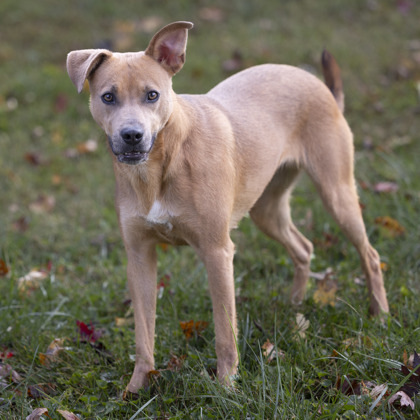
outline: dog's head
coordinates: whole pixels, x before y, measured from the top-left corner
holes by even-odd
[[[168,121],[173,109],[174,94],[172,88],[172,76],[178,72],[184,64],[188,30],[194,26],[190,22],[176,22],[166,26],[155,34],[144,52],[130,53],[113,53],[107,50],[80,50],[69,53],[67,60],[68,74],[80,94],[87,79],[89,83],[91,98],[90,107],[93,118],[106,131],[112,151],[120,163],[137,164],[147,160],[158,134]]]

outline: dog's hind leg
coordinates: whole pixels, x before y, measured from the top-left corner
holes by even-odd
[[[324,205],[334,218],[347,237],[358,251],[365,274],[370,296],[370,313],[377,316],[382,312],[387,313],[389,309],[380,264],[380,259],[378,253],[370,244],[366,231],[358,198],[353,172],[353,146],[351,133],[343,119],[341,125],[339,121],[335,126],[329,125],[329,130],[321,130],[317,135],[317,139],[311,139],[315,146],[307,155],[306,170],[314,182],[322,198]]]
[[[289,200],[290,200],[290,195],[299,172],[296,167],[285,166],[280,168],[264,191],[262,195],[250,211],[250,215],[255,224],[268,236],[279,242],[285,247],[293,262],[295,270],[291,294],[291,299],[294,304],[299,304],[303,300],[310,269],[310,263],[313,247],[310,241],[301,234],[293,223],[291,216]]]

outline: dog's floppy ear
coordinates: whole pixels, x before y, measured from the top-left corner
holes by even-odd
[[[68,54],[67,61],[67,71],[71,80],[76,87],[79,93],[82,91],[85,80],[89,78],[107,56],[113,55],[110,51],[102,49],[87,49],[83,50],[73,51]]]
[[[182,67],[185,61],[186,43],[187,45],[188,32],[193,26],[192,22],[179,21],[167,25],[154,35],[147,48],[145,54],[150,56],[158,62],[172,75],[176,74]]]

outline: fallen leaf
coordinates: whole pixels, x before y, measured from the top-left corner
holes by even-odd
[[[349,396],[350,395],[361,395],[362,391],[361,385],[361,381],[355,379],[351,379],[346,376],[345,375],[343,379],[341,379],[339,375],[337,378],[335,388],[345,395]]]
[[[130,326],[134,324],[134,317],[126,318],[116,317],[115,320],[115,324],[117,327]]]
[[[383,232],[388,236],[392,237],[392,238],[403,235],[405,232],[405,228],[396,220],[388,216],[383,216],[385,217],[377,217],[375,220],[375,224],[376,224],[381,227]]]
[[[31,293],[39,288],[43,281],[49,277],[48,271],[46,270],[32,269],[29,273],[21,277],[17,280],[18,284],[18,289],[21,295],[25,295],[27,296],[31,294]]]
[[[84,341],[93,343],[97,341],[102,334],[101,330],[96,332],[94,327],[91,323],[89,328],[85,323],[78,320],[77,319],[76,323],[78,327],[81,338]]]
[[[22,378],[19,373],[16,372],[10,365],[6,364],[0,363],[0,378],[9,378],[12,382],[17,383],[21,382]]]
[[[170,283],[171,277],[169,274],[167,274],[162,277],[161,278],[157,286],[158,289],[162,287],[164,288],[168,287]]]
[[[73,413],[66,410],[57,410],[57,411],[64,419],[69,420],[80,420],[80,418]]]
[[[42,194],[40,194],[36,200],[29,205],[29,209],[36,214],[49,213],[55,208],[56,201],[54,196],[50,195]]]
[[[374,399],[376,399],[379,395],[383,394],[383,396],[384,398],[387,394],[388,385],[386,384],[380,384],[382,385],[377,385],[370,390],[369,395]]]
[[[24,158],[28,163],[34,166],[38,166],[47,164],[48,163],[46,159],[38,152],[27,152],[26,154],[25,152]]]
[[[169,244],[165,243],[159,243],[158,245],[160,249],[162,249],[163,252],[167,252],[169,248]]]
[[[5,351],[0,352],[0,361],[4,359],[8,359],[13,357],[14,356],[13,352],[8,350],[3,350]]]
[[[406,406],[410,406],[414,411],[414,403],[410,397],[403,391],[398,391],[397,393],[392,396],[389,400],[389,404],[394,404],[397,400],[402,407]]]
[[[17,232],[24,233],[28,229],[29,225],[28,219],[24,216],[21,216],[21,217],[14,221],[12,225],[12,229]]]
[[[40,363],[45,366],[48,366],[50,363],[58,360],[59,354],[64,349],[63,345],[64,345],[65,338],[55,338],[50,344],[47,349],[46,353],[40,353],[39,355]]]
[[[35,399],[44,398],[47,396],[52,395],[54,394],[56,390],[56,386],[54,384],[50,383],[40,383],[42,384],[30,385],[28,386],[27,393],[28,397],[31,398]]]
[[[388,271],[389,266],[388,265],[386,262],[380,262],[380,267],[382,272],[384,272]]]
[[[185,322],[180,322],[180,325],[183,332],[187,340],[191,339],[194,335],[198,335],[207,328],[208,324],[208,322],[204,321],[199,321],[195,322],[192,320]]]
[[[152,370],[147,373],[147,375],[149,380],[151,380],[157,378],[161,375],[161,372],[158,370]]]
[[[3,259],[0,259],[0,277],[6,276],[8,274],[9,270],[9,269],[7,265]]]
[[[412,367],[404,365],[401,366],[401,372],[406,376],[411,375],[407,382],[398,390],[405,392],[409,397],[413,397],[415,395],[420,394],[420,357],[415,351],[412,357],[413,357]]]
[[[309,319],[308,321],[302,313],[297,313],[296,316],[296,322],[294,328],[294,330],[300,338],[304,338],[306,337],[306,333],[305,333],[308,328],[310,324]]]
[[[376,184],[375,185],[373,189],[375,193],[390,193],[398,191],[399,187],[397,183],[393,182],[380,182]]]
[[[46,415],[49,417],[48,414],[48,409],[44,408],[36,408],[30,415],[26,417],[26,420],[39,420],[41,416]]]
[[[173,371],[177,371],[181,370],[187,356],[185,355],[180,356],[172,355],[170,360],[169,361],[167,366],[167,370]]]
[[[265,343],[262,346],[264,358],[265,356],[269,364],[272,361],[277,358],[282,358],[286,355],[281,351],[277,351],[275,348],[274,344],[271,343],[269,339],[267,339]]]
[[[322,307],[327,306],[325,305],[335,306],[335,300],[336,292],[338,288],[336,281],[333,277],[333,270],[330,268],[328,268],[323,275],[323,276],[319,281],[317,285],[317,290],[315,291],[313,296],[315,303]]]
[[[82,154],[87,154],[96,152],[98,148],[98,144],[96,140],[92,139],[90,139],[86,141],[86,142],[78,144],[76,147],[79,154],[84,155]]]
[[[96,152],[98,148],[98,144],[96,140],[92,139],[90,139],[85,142],[80,143],[75,146],[77,147],[67,149],[64,154],[66,158],[71,159],[77,158],[81,156],[82,155],[90,154]]]
[[[316,238],[314,241],[316,246],[326,250],[330,249],[332,247],[337,245],[339,241],[338,237],[328,232],[324,232],[322,238],[320,239]]]

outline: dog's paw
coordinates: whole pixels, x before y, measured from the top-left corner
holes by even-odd
[[[135,401],[139,399],[139,393],[137,392],[133,392],[126,388],[123,393],[122,398],[125,401]]]

